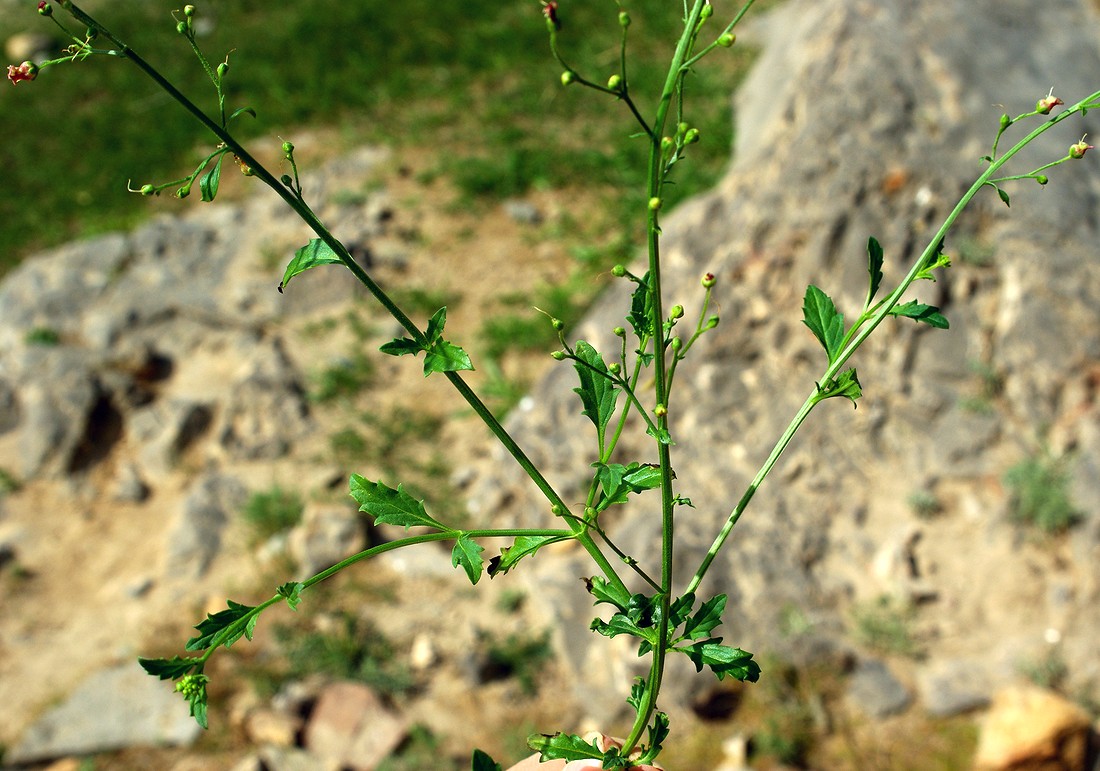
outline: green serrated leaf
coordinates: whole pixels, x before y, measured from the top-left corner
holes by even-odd
[[[424,377],[437,372],[448,372],[470,370],[474,369],[470,357],[462,348],[447,341],[439,340],[433,344],[426,354],[424,366]]]
[[[911,318],[918,322],[922,322],[934,327],[942,329],[949,329],[949,321],[940,311],[939,307],[918,303],[915,299],[907,303],[895,306],[889,311],[889,315],[899,317]]]
[[[866,307],[870,307],[872,301],[879,289],[883,278],[882,268],[883,264],[883,251],[879,242],[873,237],[869,237],[867,249],[868,253],[869,289],[867,297]]]
[[[218,645],[229,647],[244,635],[250,640],[259,616],[254,616],[245,621],[243,620],[256,608],[229,600],[227,609],[210,615],[194,627],[200,632],[199,636],[189,639],[184,648],[189,651],[204,650],[215,644],[215,637]]]
[[[666,713],[658,711],[654,716],[653,722],[647,729],[649,740],[648,746],[635,763],[639,765],[651,763],[662,752],[663,742],[669,734],[669,719]]]
[[[471,583],[476,585],[481,577],[484,563],[480,553],[485,550],[482,546],[463,534],[458,538],[452,551],[452,566],[456,567],[461,566],[465,571]]]
[[[523,558],[532,555],[546,545],[569,539],[572,536],[564,535],[562,536],[520,536],[516,538],[512,546],[502,549],[500,556],[492,558],[489,562],[488,573],[493,578],[498,574],[505,574],[514,567]]]
[[[670,631],[679,627],[688,616],[695,601],[695,597],[694,593],[689,592],[678,598],[670,604],[669,615],[669,623]]]
[[[635,334],[639,339],[650,338],[654,336],[652,313],[652,307],[649,280],[650,275],[647,271],[632,294],[631,309],[628,319]]]
[[[197,724],[204,729],[208,729],[208,721],[207,696],[204,689],[201,695],[195,695],[188,698],[190,716],[194,718]]]
[[[843,397],[850,399],[856,406],[856,401],[863,395],[855,368],[849,368],[833,379],[824,384],[819,384],[816,396],[816,401],[820,401],[828,398]]]
[[[630,601],[630,596],[624,589],[612,584],[602,577],[596,576],[586,580],[586,590],[595,597],[595,604],[606,603],[618,608],[621,612],[625,612]]]
[[[830,363],[834,361],[844,336],[843,316],[837,309],[832,299],[816,286],[809,285],[805,294],[803,308],[804,316],[803,320],[824,347]]]
[[[330,246],[320,239],[314,238],[305,245],[297,250],[294,257],[286,267],[279,289],[280,293],[286,287],[292,278],[311,268],[321,265],[342,263],[341,259],[335,253]]]
[[[728,676],[741,681],[755,682],[759,679],[760,669],[757,663],[752,660],[752,654],[737,648],[721,644],[721,638],[713,638],[684,647],[674,649],[686,654],[695,664],[697,671],[701,671],[704,666],[709,667],[720,681]]]
[[[442,334],[444,330],[447,318],[447,310],[445,306],[438,309],[429,320],[425,334],[429,346],[442,339]]]
[[[138,661],[140,666],[149,674],[162,680],[172,680],[177,679],[189,673],[197,666],[201,666],[201,659],[197,657],[187,658],[177,656],[169,659],[163,658],[143,658],[139,657]]]
[[[220,181],[221,168],[224,157],[224,153],[220,153],[213,168],[202,176],[199,181],[202,202],[212,202],[215,198],[219,189]]]
[[[687,639],[697,640],[707,637],[713,629],[721,623],[721,617],[727,602],[727,595],[720,594],[705,602],[696,613],[688,619],[685,625],[684,634]]]
[[[497,763],[487,754],[479,749],[475,749],[472,756],[471,767],[472,771],[503,771],[503,767]]]
[[[550,760],[564,760],[568,761],[590,759],[603,759],[605,753],[594,744],[586,741],[579,736],[559,733],[554,735],[538,734],[528,737],[528,746],[540,753],[540,759],[544,762]]]
[[[579,361],[574,364],[581,384],[580,388],[573,389],[580,396],[583,406],[582,412],[594,423],[601,438],[614,413],[620,388],[610,379],[607,367],[599,353],[586,341],[580,341],[575,345],[574,353]]]
[[[590,630],[607,637],[612,638],[622,634],[626,634],[646,639],[649,635],[641,629],[636,622],[632,620],[624,613],[616,613],[606,622],[599,618],[594,618],[590,625]]]
[[[284,598],[288,605],[292,610],[296,610],[301,600],[300,593],[305,586],[300,582],[287,582],[277,588],[277,595]]]
[[[380,346],[380,351],[386,354],[394,356],[409,355],[415,355],[424,349],[420,344],[410,338],[405,337],[403,338],[397,338]]]
[[[360,510],[374,517],[375,524],[390,524],[407,527],[423,526],[442,531],[450,529],[428,515],[422,502],[415,499],[407,493],[400,484],[396,490],[380,482],[372,482],[357,474],[352,474],[350,481],[350,494],[360,505]]]

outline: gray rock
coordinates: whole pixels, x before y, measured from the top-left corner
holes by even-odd
[[[912,696],[902,683],[892,674],[884,662],[872,659],[865,659],[858,662],[847,683],[846,698],[850,704],[872,718],[878,719],[902,712],[912,703]]]
[[[17,765],[72,755],[87,755],[141,745],[190,745],[202,731],[190,716],[186,701],[155,679],[149,676],[134,663],[127,663],[94,674],[77,687],[62,703],[50,710],[28,728],[5,756],[4,762]]]
[[[949,659],[928,664],[918,671],[916,682],[918,694],[926,712],[933,717],[947,717],[987,707],[991,701],[992,691],[986,663],[980,660],[968,659]]]
[[[304,746],[312,753],[331,763],[355,771],[373,771],[404,739],[409,729],[406,719],[389,711],[369,688],[361,684],[346,682],[338,682],[325,687],[321,692],[304,732]]]
[[[363,523],[355,510],[346,505],[323,505],[311,504],[306,506],[301,523],[291,531],[288,541],[288,549],[291,556],[298,564],[300,577],[307,578],[333,565],[364,548],[365,544]]]
[[[231,514],[243,505],[246,495],[246,488],[236,478],[215,474],[206,474],[192,485],[167,536],[167,571],[174,577],[198,577],[203,575],[220,552],[223,532]]]

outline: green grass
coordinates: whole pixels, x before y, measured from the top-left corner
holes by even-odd
[[[1010,516],[1016,522],[1049,535],[1063,532],[1078,522],[1082,516],[1070,497],[1069,486],[1070,480],[1065,460],[1050,457],[1044,454],[1027,458],[1009,469],[1004,476],[1004,482],[1010,492]]]
[[[278,533],[293,527],[300,522],[304,507],[303,501],[297,493],[275,486],[268,490],[253,493],[242,508],[242,516],[252,529],[257,541],[262,541]]]
[[[240,121],[242,136],[291,136],[295,127],[338,127],[348,142],[376,142],[435,149],[440,167],[470,196],[516,195],[534,186],[628,185],[632,192],[616,201],[623,219],[641,203],[644,143],[623,140],[637,130],[625,107],[586,89],[560,86],[538,4],[472,0],[462,3],[317,0],[307,3],[238,2],[198,5],[199,18],[209,13],[215,28],[200,42],[213,62],[230,52],[228,109],[250,104],[260,118]],[[0,273],[32,251],[81,235],[130,225],[151,211],[149,202],[126,192],[127,182],[165,181],[189,172],[211,144],[199,127],[133,67],[120,60],[101,57],[45,70],[35,82],[0,89],[0,127],[7,139],[0,156],[6,181],[0,194]],[[699,67],[690,89],[698,98],[688,120],[703,132],[690,163],[679,165],[670,202],[711,185],[727,162],[731,138],[728,97],[751,55],[738,47],[718,53]],[[186,45],[176,34],[170,13],[179,3],[150,0],[142,3],[106,4],[100,19],[203,106],[214,107],[214,94]],[[631,6],[631,89],[646,114],[663,78],[663,64],[677,38],[678,8],[660,0],[636,0]],[[614,6],[586,2],[562,10],[561,48],[573,66],[599,81],[614,68],[618,29]],[[0,37],[22,30],[51,30],[28,3],[26,14],[0,18]],[[164,202],[154,208],[180,210],[197,204]]]

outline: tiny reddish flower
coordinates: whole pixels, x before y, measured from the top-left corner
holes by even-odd
[[[44,0],[38,3],[38,13],[43,16],[47,16],[47,17],[52,15],[52,8],[49,3]]]
[[[29,61],[26,61],[17,67],[13,65],[8,65],[7,70],[7,79],[14,84],[16,84],[21,81],[33,81],[37,76],[39,69],[36,65]]]
[[[703,287],[708,289],[714,287],[717,281],[716,276],[712,273],[708,272],[703,275],[701,282]]]
[[[1086,144],[1085,139],[1087,134],[1082,137],[1082,140],[1075,144],[1070,146],[1068,154],[1070,158],[1079,159],[1083,157],[1087,151],[1094,148],[1094,146]]]
[[[1039,100],[1036,105],[1036,111],[1040,114],[1046,115],[1050,113],[1055,106],[1064,104],[1063,100],[1053,95],[1053,86],[1047,96]]]
[[[543,13],[551,24],[553,24],[555,30],[561,30],[561,23],[557,16],[558,3],[554,0],[543,0]]]

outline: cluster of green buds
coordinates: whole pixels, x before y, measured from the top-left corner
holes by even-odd
[[[179,34],[190,36],[194,34],[194,18],[196,10],[194,5],[188,4],[183,7],[182,11],[184,19],[178,22],[176,29]]]

